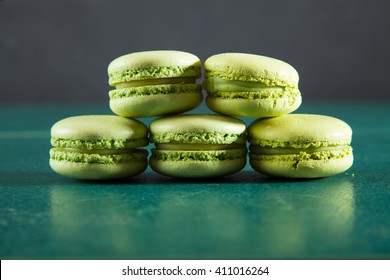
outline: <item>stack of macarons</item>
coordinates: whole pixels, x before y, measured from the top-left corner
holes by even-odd
[[[205,76],[203,87],[207,92],[206,104],[215,114],[180,114],[197,107],[202,101],[202,85],[196,82],[201,76],[201,62],[194,54],[177,51],[144,51],[121,56],[111,62],[108,68],[109,84],[116,88],[109,92],[110,108],[118,116],[80,116],[63,119],[52,126],[51,135],[50,165],[55,172],[65,176],[82,179],[113,179],[134,176],[143,172],[147,166],[147,151],[143,148],[150,142],[156,144],[148,161],[151,168],[162,175],[186,178],[200,178],[222,176],[239,172],[247,163],[247,140],[250,144],[250,163],[254,170],[267,175],[280,177],[305,178],[323,177],[338,174],[348,169],[353,163],[351,143],[352,129],[343,121],[328,116],[292,114],[301,104],[301,95],[298,85],[299,77],[297,72],[291,65],[279,60],[259,55],[236,53],[217,54],[207,59],[204,64]],[[144,124],[134,119],[139,117],[160,117],[150,122],[149,131]],[[244,122],[237,117],[259,118],[247,128]]]

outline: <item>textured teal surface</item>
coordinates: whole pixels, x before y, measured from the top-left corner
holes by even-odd
[[[389,104],[359,104],[355,105],[337,104],[303,104],[298,112],[326,114],[340,118],[351,124],[354,132],[352,145],[354,149],[355,162],[352,168],[343,174],[328,178],[312,180],[287,180],[273,179],[254,172],[248,165],[241,173],[218,179],[197,181],[173,179],[161,176],[148,169],[146,173],[134,178],[117,182],[96,182],[72,180],[53,173],[48,165],[49,129],[54,122],[68,116],[86,114],[111,114],[107,106],[36,106],[0,107],[0,141],[1,145],[0,182],[0,259],[390,259],[390,145]],[[210,112],[203,107],[190,113]],[[152,119],[140,119],[148,124]],[[254,119],[244,119],[248,124]]]

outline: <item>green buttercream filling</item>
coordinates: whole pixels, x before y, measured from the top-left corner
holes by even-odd
[[[223,144],[180,144],[176,143],[172,144],[157,144],[159,143],[155,144],[156,148],[160,150],[192,150],[190,151],[199,150],[203,150],[207,151],[212,150],[226,150],[237,149],[241,149],[245,147],[245,143]]]
[[[179,66],[169,66],[165,67],[151,67],[140,69],[130,69],[122,71],[117,72],[109,73],[109,85],[114,86],[119,83],[135,80],[151,79],[171,77],[200,77],[201,74],[200,67],[189,66],[185,67]]]
[[[129,97],[141,96],[156,95],[161,95],[177,93],[201,93],[202,87],[198,84],[164,84],[164,85],[132,87],[125,88],[112,90],[109,93],[110,99],[124,98]]]
[[[254,145],[250,145],[250,151],[253,153],[265,155],[271,155],[292,154],[298,154],[302,152],[309,153],[319,152],[334,151],[341,151],[347,148],[347,146],[335,146],[319,147],[297,148],[286,147],[282,148],[279,147],[275,148],[267,147],[262,147]]]
[[[128,140],[108,139],[100,140],[85,140],[67,139],[55,137],[51,137],[51,142],[52,146],[57,147],[64,148],[87,149],[85,150],[98,149],[122,149],[140,147],[148,145],[148,140],[145,138],[140,138]]]
[[[293,154],[266,155],[251,152],[250,157],[252,160],[271,161],[275,160],[280,161],[292,161],[296,162],[312,160],[326,160],[339,159],[352,155],[352,149],[349,145],[343,149],[329,150],[325,150],[313,152],[309,152],[301,151],[299,153]]]
[[[156,160],[169,161],[217,161],[228,160],[241,159],[246,157],[246,149],[227,150],[209,151],[182,151],[162,150],[152,149],[152,158]]]
[[[249,141],[251,145],[256,145],[260,147],[281,148],[293,148],[297,149],[301,148],[306,149],[312,147],[316,148],[321,147],[331,147],[349,145],[350,141],[350,139],[334,141],[330,140],[324,141],[306,141],[308,142],[302,141],[286,141],[270,140],[253,137],[253,135],[249,134],[249,138],[248,141]]]
[[[297,83],[289,83],[284,80],[278,79],[275,77],[269,78],[266,72],[261,76],[248,75],[244,75],[239,69],[235,71],[229,71],[231,72],[225,71],[217,71],[219,70],[208,71],[206,70],[205,76],[209,79],[215,79],[229,81],[239,81],[256,83],[260,83],[266,86],[286,87],[290,87],[294,88],[297,87]]]
[[[207,91],[212,93],[219,92],[235,92],[239,91],[248,92],[274,91],[278,91],[283,92],[283,87],[277,86],[270,86],[261,82],[254,82],[231,80],[227,80],[216,77],[211,77],[203,81],[204,86]]]
[[[293,104],[297,98],[301,95],[299,90],[297,89],[289,89],[291,90],[281,91],[283,92],[272,90],[267,90],[255,92],[222,92],[208,93],[208,96],[212,98],[229,99],[245,99],[249,100],[260,99],[278,99],[283,98],[288,99],[290,104]]]
[[[206,144],[223,144],[242,143],[246,143],[246,133],[238,134],[228,134],[216,132],[197,132],[199,133],[193,132],[189,133],[183,132],[166,132],[162,133],[151,133],[150,142],[155,143],[175,143]]]
[[[125,82],[115,85],[116,89],[119,89],[131,87],[139,87],[146,86],[170,84],[192,84],[196,83],[196,78],[194,77],[177,77],[173,78],[163,78],[155,79],[139,80],[135,80],[127,82]]]
[[[226,80],[216,77],[211,77],[205,80],[203,84],[208,93],[208,97],[212,98],[225,99],[245,99],[249,100],[262,99],[287,99],[290,105],[294,104],[296,100],[301,94],[298,88],[292,87],[270,86],[261,82],[241,81],[236,81]]]
[[[85,153],[73,151],[58,148],[54,148],[50,150],[50,158],[54,160],[61,161],[66,161],[78,163],[111,164],[123,163],[127,162],[140,161],[146,160],[147,154],[146,150],[139,149],[135,149],[130,152],[132,153],[125,153],[119,154],[117,153],[113,154],[109,154],[103,153],[105,154],[91,153]]]

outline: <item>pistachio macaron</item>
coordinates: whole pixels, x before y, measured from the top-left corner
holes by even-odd
[[[196,79],[201,76],[201,64],[199,58],[192,54],[186,52],[176,51],[161,50],[159,51],[147,51],[131,53],[117,58],[110,63],[108,67],[109,84],[117,88],[109,91],[110,103],[110,108],[115,114],[126,117],[140,117],[159,116],[184,112],[192,109],[198,106],[201,102],[203,97],[201,93],[202,89],[201,85],[196,83]]]
[[[218,115],[180,115],[172,116],[162,117],[151,122],[150,127],[150,142],[155,143],[155,147],[152,152],[149,162],[152,169],[161,174],[174,177],[191,178],[201,178],[222,176],[232,174],[239,171],[245,166],[247,154],[246,147],[246,125],[240,120],[230,117]]]
[[[206,60],[204,65],[205,71],[205,80],[203,84],[208,94],[206,100],[208,107],[215,112],[227,115],[249,117],[269,117],[278,116],[292,112],[300,106],[301,102],[301,94],[298,87],[299,77],[298,72],[289,64],[280,60],[268,57],[258,55],[241,53],[224,53],[211,56]]]
[[[148,141],[147,137],[148,133],[147,127],[139,121],[118,116],[102,115],[89,115],[85,116],[76,116],[63,119],[54,124],[51,129],[51,143],[53,147],[50,151],[50,166],[55,172],[64,176],[80,179],[113,179],[134,176],[143,172],[147,166],[147,150],[138,148],[148,145]]]
[[[338,174],[347,170],[353,165],[353,156],[352,149],[350,145],[352,137],[352,130],[350,126],[343,121],[336,118],[322,115],[302,114],[289,114],[278,117],[259,119],[251,124],[248,129],[250,146],[250,164],[258,172],[272,176],[294,178],[309,178],[324,177]]]

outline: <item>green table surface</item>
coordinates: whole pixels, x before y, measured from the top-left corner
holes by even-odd
[[[182,180],[161,176],[149,169],[141,175],[126,180],[105,182],[81,181],[63,177],[52,172],[48,163],[50,128],[55,121],[68,116],[88,114],[112,114],[106,105],[80,105],[0,106],[0,141],[1,145],[0,178],[0,258],[5,259],[390,259],[390,104],[385,102],[381,104],[303,104],[297,112],[325,114],[341,118],[351,125],[354,132],[352,145],[354,149],[355,162],[352,168],[346,172],[332,177],[312,180],[286,180],[271,178],[254,172],[249,165],[240,173],[222,178],[202,180]],[[209,112],[203,105],[190,113]],[[152,118],[139,119],[149,125]],[[248,124],[255,119],[243,119]]]

